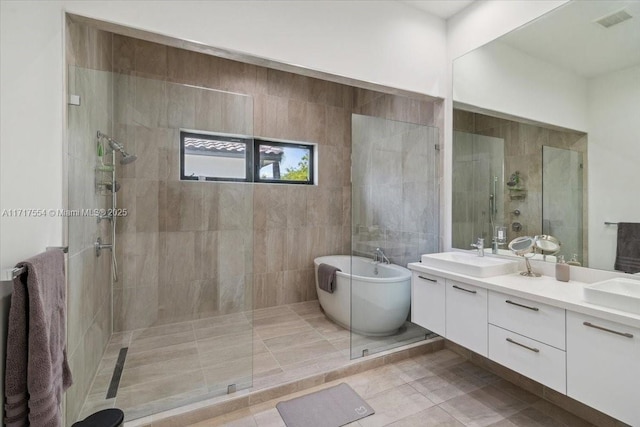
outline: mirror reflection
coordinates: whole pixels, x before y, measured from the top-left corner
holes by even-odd
[[[501,254],[511,254],[499,241],[496,230],[506,226],[506,242],[522,236],[553,235],[562,243],[559,253],[575,264],[614,271],[617,252],[625,246],[619,240],[617,223],[640,223],[640,199],[633,175],[640,159],[640,121],[638,117],[640,102],[640,1],[573,1],[522,27],[454,61],[454,115],[452,205],[452,247],[466,249],[480,237]],[[625,9],[632,18],[608,27],[598,22],[607,16]]]

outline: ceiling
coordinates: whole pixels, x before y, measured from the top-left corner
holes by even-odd
[[[569,3],[498,39],[512,47],[546,62],[560,66],[586,78],[589,78],[640,64],[640,1],[577,1]],[[594,22],[606,16],[624,9],[632,18],[607,29]]]
[[[475,0],[400,0],[410,5],[446,20],[471,4]]]

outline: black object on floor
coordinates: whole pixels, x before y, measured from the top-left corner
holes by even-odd
[[[122,426],[124,419],[124,413],[121,409],[114,408],[99,411],[93,414],[81,421],[74,423],[71,427],[117,427]]]
[[[106,397],[106,399],[110,399],[116,397],[126,358],[128,347],[124,347],[120,349],[118,357]]]

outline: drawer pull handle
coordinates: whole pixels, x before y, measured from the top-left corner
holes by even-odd
[[[629,338],[634,338],[633,334],[630,333],[620,332],[603,327],[596,325],[593,324],[585,321],[584,323],[583,321],[583,325],[597,329],[608,332],[623,336]]]
[[[452,287],[457,289],[463,291],[470,293],[475,294],[478,292],[474,290],[469,290],[458,286],[456,285],[452,285]]]
[[[541,352],[540,351],[539,349],[531,347],[528,346],[517,342],[509,338],[506,338],[506,342],[507,341],[534,352],[537,353]]]
[[[514,302],[510,300],[506,300],[505,302],[509,304],[510,304],[524,308],[535,311],[539,311],[539,308],[535,307],[528,306]]]
[[[437,280],[435,279],[433,279],[419,275],[418,277],[421,279],[422,279],[432,282],[437,283]]]

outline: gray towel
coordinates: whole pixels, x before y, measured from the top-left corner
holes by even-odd
[[[640,223],[618,223],[617,246],[616,261],[615,259],[614,269],[628,273],[636,273],[640,272]]]
[[[342,271],[338,268],[327,264],[321,263],[318,267],[318,282],[319,288],[329,293],[333,293],[335,289],[336,285],[336,271]]]
[[[72,381],[66,355],[65,342],[65,290],[64,255],[62,251],[55,249],[38,255],[23,262],[18,263],[16,267],[26,267],[26,272],[13,280],[14,286],[9,313],[5,378],[5,422],[8,427],[27,426],[60,427],[62,423],[60,404],[63,392],[71,385]]]

